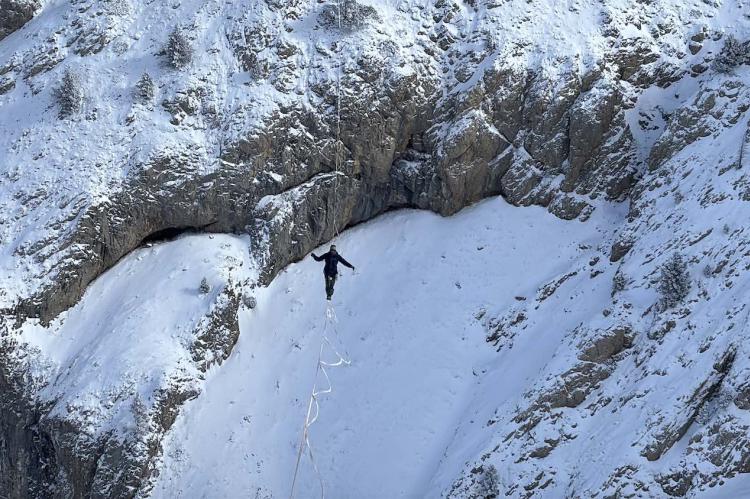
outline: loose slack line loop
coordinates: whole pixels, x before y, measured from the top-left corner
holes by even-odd
[[[307,449],[310,460],[319,482],[321,498],[325,498],[325,490],[323,478],[317,465],[309,437],[309,428],[317,421],[320,411],[319,396],[329,394],[333,392],[332,384],[326,368],[345,366],[351,365],[351,361],[339,353],[337,349],[328,337],[329,330],[333,331],[334,337],[338,338],[338,332],[336,326],[337,319],[333,305],[328,305],[324,327],[321,340],[312,391],[309,399],[307,412],[303,426],[296,462],[290,495],[290,499],[294,497],[296,483],[303,453]],[[323,361],[323,354],[326,347],[336,356],[337,360],[333,362]],[[322,372],[326,388],[318,389],[318,376]]]

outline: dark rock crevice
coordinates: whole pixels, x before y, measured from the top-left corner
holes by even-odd
[[[23,364],[19,359],[21,348],[11,333],[7,330],[6,322],[0,321],[0,497],[49,497],[46,485],[55,483],[58,471],[54,438],[44,430],[41,419],[48,408],[36,402],[29,394],[35,382],[29,378]]]
[[[191,226],[173,227],[168,227],[154,231],[143,239],[139,245],[141,246],[153,243],[159,243],[172,241],[184,235],[193,234],[198,234],[206,232],[210,232],[210,227],[217,222],[212,222],[200,227]]]

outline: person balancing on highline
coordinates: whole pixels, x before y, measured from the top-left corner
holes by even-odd
[[[355,267],[338,254],[335,245],[331,245],[328,252],[320,256],[318,256],[312,253],[312,257],[317,261],[325,261],[324,271],[327,299],[330,301],[334,292],[334,286],[338,274],[337,265],[339,262],[355,271]]]

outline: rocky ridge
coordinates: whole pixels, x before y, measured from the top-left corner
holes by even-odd
[[[15,256],[29,262],[31,286],[4,298],[6,312],[47,322],[76,302],[90,281],[154,233],[188,227],[221,232],[243,232],[268,214],[258,212],[261,198],[291,191],[309,181],[330,194],[333,185],[322,186],[338,162],[342,174],[337,229],[355,223],[394,207],[413,206],[449,214],[485,196],[500,193],[516,204],[542,204],[559,216],[572,219],[593,209],[589,198],[621,199],[629,190],[640,164],[625,115],[639,91],[652,85],[667,85],[689,72],[673,46],[685,42],[674,29],[658,37],[628,38],[612,27],[615,15],[630,16],[615,4],[598,12],[600,57],[549,53],[545,66],[533,60],[540,47],[495,42],[503,6],[441,2],[428,7],[401,3],[387,15],[397,18],[410,35],[401,39],[375,25],[376,9],[340,31],[326,21],[327,10],[298,3],[281,6],[259,2],[260,15],[206,4],[180,21],[206,26],[224,13],[226,39],[199,29],[192,43],[210,52],[197,55],[188,79],[163,68],[158,40],[150,41],[160,77],[157,103],[134,106],[125,86],[112,98],[119,111],[102,116],[108,95],[90,96],[81,117],[9,137],[9,198],[24,200],[36,215],[16,213],[6,235]],[[67,52],[84,57],[78,69],[86,76],[86,56],[107,61],[123,57],[145,41],[127,32],[129,23],[140,29],[140,8],[127,2],[76,2],[76,16],[51,43],[41,28],[27,50],[6,51],[5,73],[9,83],[25,83],[6,97],[10,103],[54,86]],[[78,157],[82,188],[65,194],[49,192],[46,180],[35,186],[12,167],[14,157],[36,156],[40,162],[48,153],[32,150],[60,135],[81,133],[93,139],[102,125],[109,128],[112,157]],[[270,250],[279,261],[269,262],[269,276],[334,233],[331,219],[314,226],[299,226],[298,245]],[[233,73],[250,76],[242,98],[225,96]],[[141,137],[165,119],[182,139],[179,147],[161,130],[155,139]],[[40,216],[46,217],[44,236],[13,235]],[[310,217],[326,202],[315,196],[315,206],[302,202],[297,208],[301,217]],[[85,195],[98,183],[109,194],[98,199]],[[68,152],[57,150],[62,166],[74,160]],[[711,49],[692,57],[710,62]],[[100,171],[94,180],[84,178],[87,170]],[[341,143],[335,143],[339,109]],[[638,22],[649,22],[650,8]],[[307,35],[321,39],[312,47]],[[341,107],[336,106],[340,79]]]

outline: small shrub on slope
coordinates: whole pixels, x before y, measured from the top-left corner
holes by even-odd
[[[148,73],[144,73],[136,84],[136,91],[135,89],[136,97],[139,102],[146,103],[152,102],[154,98],[155,94],[155,85],[152,79]]]
[[[490,465],[482,468],[481,473],[476,483],[472,496],[478,499],[494,499],[499,497],[499,480],[497,471],[494,465]]]
[[[626,289],[627,284],[627,280],[621,270],[618,270],[613,277],[612,282],[612,287],[611,296],[614,297],[618,293]]]
[[[664,310],[670,308],[680,303],[685,299],[689,292],[691,287],[690,278],[688,271],[687,264],[681,254],[675,252],[666,263],[661,266],[658,286],[658,290],[661,296],[661,305]]]

